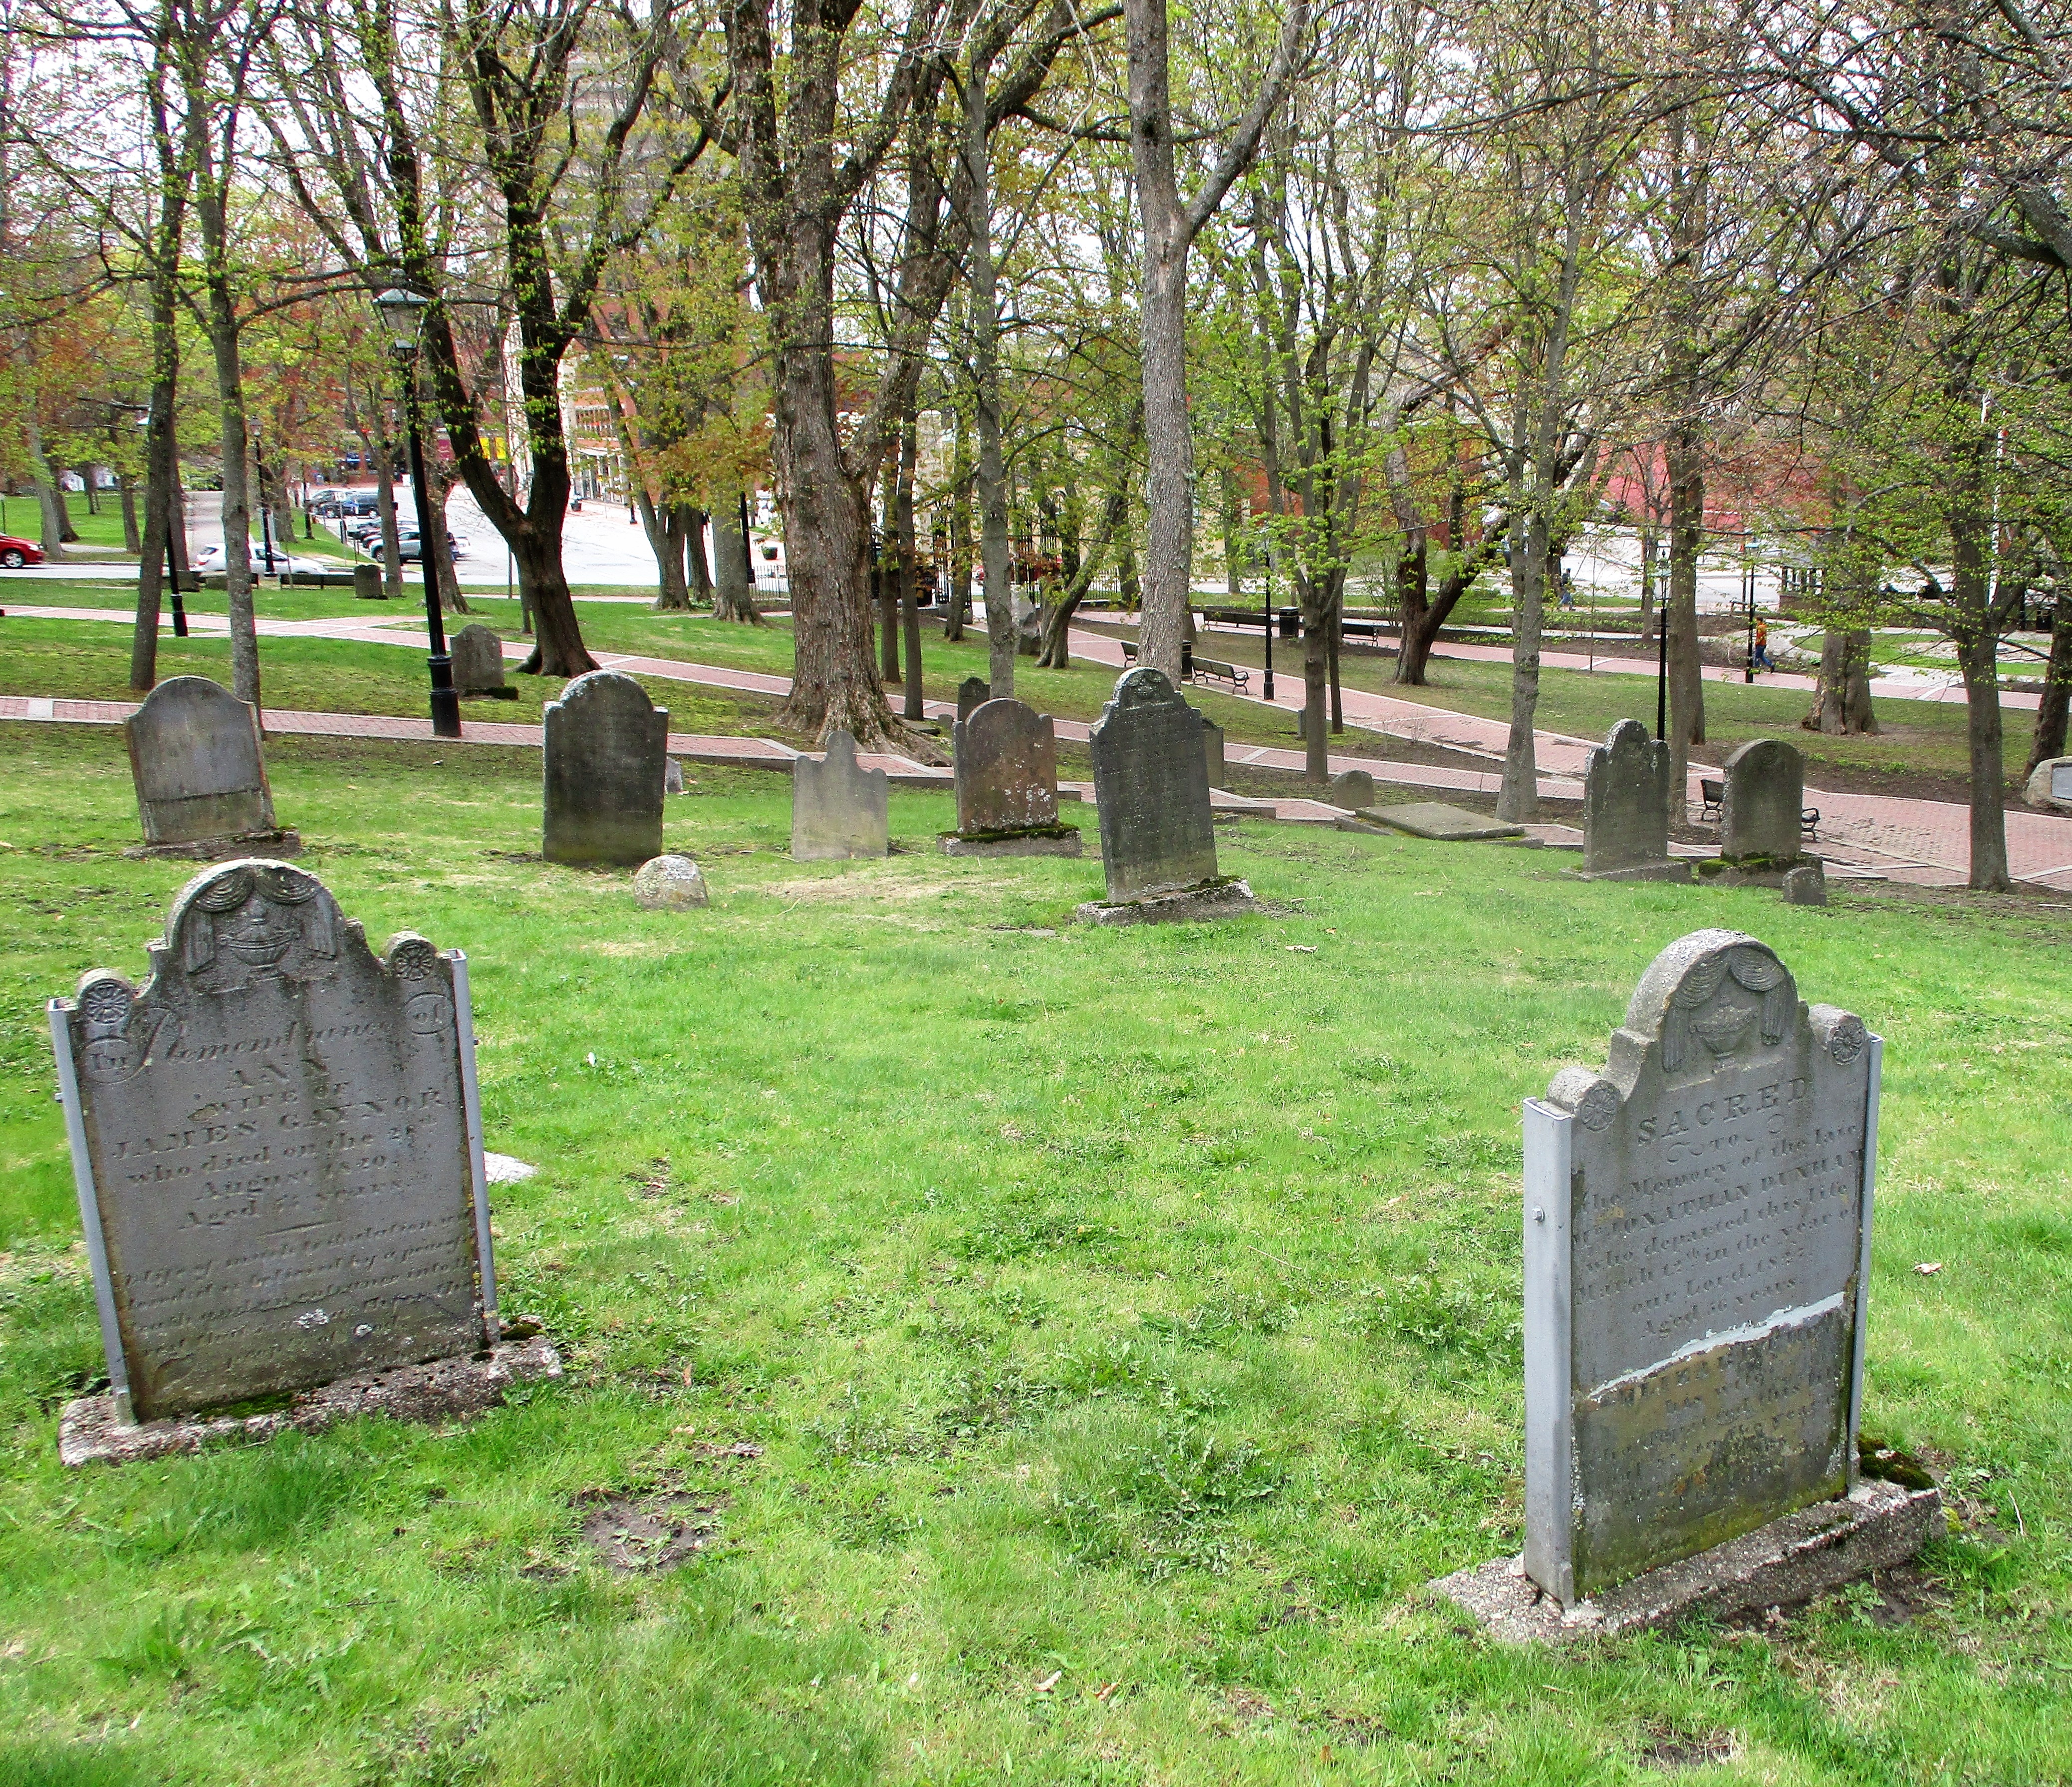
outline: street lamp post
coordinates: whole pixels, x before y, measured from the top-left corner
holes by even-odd
[[[431,719],[434,736],[458,739],[462,736],[458,695],[454,689],[435,573],[430,556],[428,521],[430,504],[419,424],[416,369],[422,313],[430,301],[417,292],[398,287],[383,291],[374,300],[376,307],[391,331],[391,351],[397,361],[403,391],[405,427],[420,547],[420,566],[427,621]]]

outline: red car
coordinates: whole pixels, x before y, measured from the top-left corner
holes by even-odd
[[[0,534],[0,568],[12,570],[43,563],[43,555],[39,546],[27,540]]]

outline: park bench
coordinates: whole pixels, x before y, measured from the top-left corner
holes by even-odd
[[[1717,822],[1720,820],[1724,793],[1724,781],[1700,778],[1701,821]],[[1802,835],[1808,839],[1817,838],[1817,827],[1821,817],[1820,809],[1806,806],[1801,812]]]
[[[1182,681],[1194,680],[1197,668],[1197,661],[1194,656],[1193,647],[1190,642],[1182,642]],[[1121,649],[1126,665],[1135,665],[1138,655],[1137,646],[1133,641],[1121,641]],[[1223,666],[1223,670],[1228,670],[1230,666]]]
[[[1192,661],[1192,680],[1198,682],[1205,678],[1227,682],[1234,692],[1243,694],[1248,686],[1248,670],[1223,661],[1194,657]]]

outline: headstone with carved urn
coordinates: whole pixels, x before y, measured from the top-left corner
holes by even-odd
[[[248,858],[204,872],[177,896],[143,985],[97,970],[49,1010],[112,1391],[69,1408],[61,1437],[68,1461],[183,1448],[262,1423],[208,1418],[224,1406],[346,1382],[360,1408],[402,1400],[432,1414],[477,1405],[516,1356],[500,1348],[464,956],[403,932],[377,957],[317,878],[285,863]],[[289,1424],[322,1424],[306,1410],[281,1418]]]
[[[1522,1559],[1449,1577],[1441,1588],[1498,1626],[1523,1620],[1531,1637],[1659,1622],[1702,1604],[1725,1613],[1790,1600],[1912,1554],[1940,1519],[1935,1493],[1864,1476],[1857,1456],[1881,1044],[1856,1016],[1832,1006],[1802,1004],[1794,978],[1771,949],[1746,934],[1716,928],[1689,934],[1664,949],[1641,978],[1602,1069],[1568,1068],[1524,1109],[1525,1547]]]
[[[957,813],[957,830],[942,834],[941,846],[946,854],[1079,856],[1083,846],[1079,829],[1059,823],[1054,722],[1012,697],[985,701],[956,722],[954,731],[954,781]]]

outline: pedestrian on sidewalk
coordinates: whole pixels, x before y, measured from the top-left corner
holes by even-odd
[[[1767,651],[1767,623],[1759,619],[1755,629],[1753,665],[1758,670],[1776,671],[1777,666]]]

